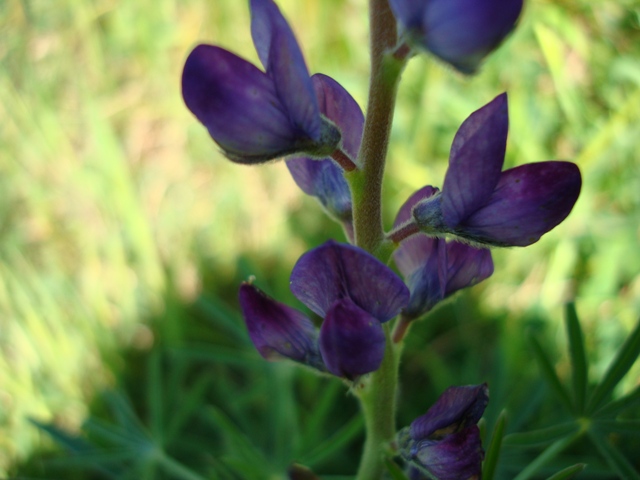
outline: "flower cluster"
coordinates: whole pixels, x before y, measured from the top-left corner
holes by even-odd
[[[492,275],[494,267],[489,247],[528,246],[564,220],[573,208],[581,189],[581,173],[573,163],[547,160],[502,171],[508,131],[507,94],[502,94],[469,116],[455,134],[442,190],[428,185],[415,192],[400,209],[385,244],[397,247],[392,258],[405,281],[378,259],[354,245],[330,241],[303,254],[291,272],[290,289],[297,298],[322,320],[319,327],[305,314],[266,295],[252,283],[242,283],[238,299],[251,340],[260,354],[268,360],[287,359],[352,382],[380,368],[385,354],[387,336],[383,325],[399,315],[392,340],[399,343],[409,324],[458,291],[477,284]],[[362,111],[350,94],[335,80],[323,74],[310,75],[293,32],[273,0],[250,0],[251,33],[263,70],[217,45],[198,45],[187,58],[182,77],[182,95],[187,106],[230,160],[246,164],[257,164],[283,157],[295,183],[307,194],[315,197],[331,217],[342,224],[349,242],[356,243],[353,214],[354,199],[344,172],[364,173],[367,161],[359,158],[365,120]],[[385,54],[403,63],[415,48],[424,49],[464,74],[476,73],[482,62],[514,29],[523,8],[523,0],[387,0],[398,24],[397,46]],[[428,412],[398,434],[399,451],[413,479],[466,480],[480,478],[483,453],[477,424],[489,400],[486,384],[447,389]]]
[[[330,241],[302,255],[294,267],[291,275],[290,288],[294,295],[311,310],[323,319],[319,332],[306,315],[267,296],[253,285],[246,283],[240,287],[240,304],[252,341],[262,356],[269,360],[287,358],[317,369],[351,380],[378,369],[384,356],[385,340],[382,324],[394,318],[409,301],[409,292],[400,278],[388,267],[366,252],[354,246]]]

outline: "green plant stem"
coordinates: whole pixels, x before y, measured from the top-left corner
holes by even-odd
[[[356,245],[375,255],[382,261],[386,261],[391,251],[391,241],[385,241],[381,209],[383,176],[399,78],[406,59],[393,57],[392,50],[397,41],[396,22],[386,0],[369,0],[370,26],[371,72],[367,110],[361,146],[357,162],[359,168],[345,174],[352,191],[354,236]],[[390,327],[388,322],[384,327],[386,340],[385,354],[380,368],[354,388],[361,401],[366,429],[366,442],[356,480],[381,480],[385,470],[383,453],[395,436],[395,401],[398,379],[399,356],[401,347],[391,341]]]
[[[395,436],[396,430],[395,424],[396,392],[398,376],[398,367],[401,350],[401,346],[392,342],[390,336],[390,327],[388,322],[385,326],[386,345],[384,359],[379,369],[371,375],[366,384],[356,390],[361,402],[363,414],[365,418],[366,436],[365,445],[356,480],[380,480],[385,470],[384,463],[384,453],[388,446]]]
[[[389,137],[394,111],[398,80],[405,60],[394,58],[390,52],[397,39],[395,19],[386,0],[369,0],[370,32],[371,71],[367,109],[362,141],[357,163],[359,168],[345,175],[350,184],[353,198],[353,217],[356,245],[372,253],[376,254],[384,239],[381,210],[382,184]]]

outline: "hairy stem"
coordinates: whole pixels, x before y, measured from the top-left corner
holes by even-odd
[[[383,178],[389,137],[393,116],[398,82],[405,60],[396,58],[390,53],[397,41],[396,22],[386,0],[369,0],[371,47],[371,72],[367,110],[361,147],[357,163],[359,168],[345,175],[350,184],[353,201],[353,220],[356,245],[387,261],[390,243],[384,236],[381,210]],[[395,402],[398,378],[398,370],[400,347],[391,341],[390,327],[388,322],[385,326],[386,345],[384,358],[380,368],[354,389],[360,398],[366,427],[366,441],[356,480],[382,480],[384,473],[384,450],[395,437]]]
[[[382,223],[381,206],[382,184],[389,137],[393,117],[398,80],[405,61],[395,58],[387,52],[395,46],[397,38],[395,19],[386,0],[370,0],[371,70],[367,111],[358,163],[360,169],[347,174],[346,178],[351,183],[353,198],[353,217],[357,245],[374,254],[382,242],[384,236]]]
[[[367,384],[357,391],[360,399],[365,420],[366,434],[367,434],[363,453],[356,480],[381,480],[385,471],[384,464],[384,454],[386,449],[395,436],[395,408],[400,347],[392,342],[390,336],[390,327],[388,322],[385,326],[386,343],[385,354],[381,367],[371,375]]]

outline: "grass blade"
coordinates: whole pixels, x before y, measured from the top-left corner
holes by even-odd
[[[587,413],[591,413],[598,409],[620,381],[633,365],[640,354],[640,322],[638,322],[635,328],[620,349],[614,360],[608,369],[603,379],[596,388],[588,404]]]
[[[585,350],[583,333],[579,321],[574,302],[566,304],[565,316],[565,320],[569,345],[573,378],[573,392],[576,411],[580,413],[584,412],[587,391],[588,377],[588,365]]]
[[[497,420],[489,446],[487,450],[483,466],[483,473],[482,477],[486,480],[492,480],[495,474],[500,453],[506,424],[506,413],[503,409]]]
[[[301,459],[301,463],[308,465],[312,468],[335,452],[341,449],[355,438],[362,430],[364,426],[364,422],[361,415],[357,414],[341,428]]]
[[[577,464],[566,468],[548,478],[547,480],[568,480],[574,478],[576,475],[584,470],[587,464]]]
[[[528,337],[531,346],[542,373],[559,400],[568,411],[573,413],[574,409],[570,398],[566,390],[562,385],[558,376],[549,358],[543,349],[538,340],[532,333]]]

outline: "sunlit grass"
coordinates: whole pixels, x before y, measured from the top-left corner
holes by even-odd
[[[248,8],[243,1],[149,0],[131,2],[74,0],[60,2],[8,0],[0,9],[0,267],[0,472],[36,446],[38,434],[26,418],[55,419],[74,429],[84,420],[87,401],[96,390],[115,381],[104,360],[116,357],[117,348],[149,345],[148,330],[138,324],[163,312],[169,271],[185,302],[199,297],[204,267],[224,291],[234,291],[233,279],[254,268],[270,271],[276,267],[274,290],[286,291],[288,271],[309,242],[322,242],[328,227],[315,203],[298,191],[282,163],[255,168],[234,165],[222,157],[203,129],[182,105],[179,87],[182,62],[197,42],[217,43],[253,61],[258,60],[250,41]],[[504,335],[520,330],[527,314],[559,320],[563,301],[575,298],[601,373],[640,310],[640,202],[638,150],[640,131],[640,7],[632,2],[529,2],[522,25],[477,77],[466,79],[421,56],[408,66],[400,89],[385,192],[385,213],[388,226],[399,205],[416,189],[427,183],[441,185],[450,144],[457,127],[469,114],[506,89],[509,93],[511,121],[507,165],[560,158],[575,160],[583,170],[584,191],[570,219],[532,247],[497,252],[495,277],[476,289],[486,323],[508,311]],[[311,71],[327,73],[346,86],[363,107],[367,88],[367,48],[366,1],[284,0],[279,3],[298,36]],[[561,341],[562,325],[553,320],[550,329]],[[255,267],[238,262],[241,254],[256,260]],[[521,350],[512,357],[528,363]],[[234,304],[233,296],[219,299]]]

